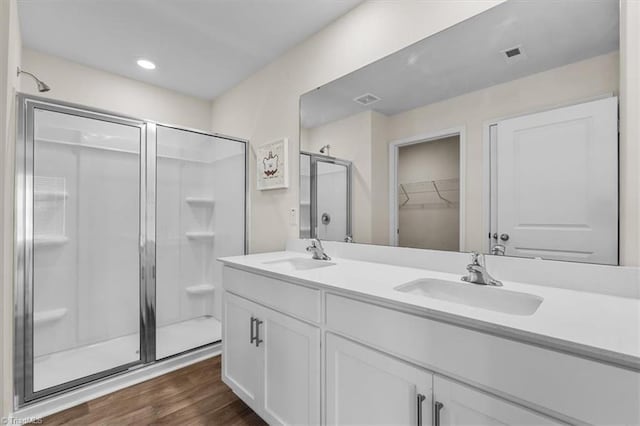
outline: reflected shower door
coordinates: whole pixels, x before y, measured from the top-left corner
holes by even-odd
[[[215,260],[220,257],[245,254],[245,143],[198,132],[158,125],[156,133],[157,146],[156,169],[157,192],[156,245],[156,359],[160,359],[221,340],[221,294],[222,264]]]
[[[142,209],[140,201],[141,196],[144,147],[143,141],[144,123],[93,113],[43,104],[32,104],[27,111],[25,158],[25,209],[27,217],[25,225],[26,264],[25,367],[25,399],[32,399],[126,369],[141,362],[140,299],[140,252]]]
[[[299,192],[300,204],[300,238],[311,238],[311,159],[310,154],[300,153],[300,188]]]
[[[316,235],[320,240],[345,241],[350,237],[350,205],[349,201],[350,193],[350,172],[348,164],[343,164],[335,161],[316,159],[315,178],[316,197],[315,222]]]

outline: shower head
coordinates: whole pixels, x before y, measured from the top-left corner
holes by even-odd
[[[18,66],[17,71],[17,76],[20,76],[20,74],[24,74],[28,75],[34,79],[36,81],[38,90],[40,92],[47,92],[51,89],[50,88],[47,84],[39,79],[34,75],[33,74],[23,70],[21,70]]]
[[[38,91],[41,92],[46,92],[50,90],[50,88],[47,84],[42,81],[38,81],[37,83]]]
[[[323,146],[322,146],[319,151],[320,153],[324,154],[329,155],[329,153],[330,145],[328,144]]]

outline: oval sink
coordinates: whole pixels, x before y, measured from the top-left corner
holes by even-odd
[[[307,258],[288,258],[290,259],[285,259],[266,262],[263,262],[263,264],[278,268],[284,271],[292,271],[309,270],[331,266],[335,265],[335,263],[330,262],[322,260],[318,260]]]
[[[445,301],[509,314],[526,316],[533,315],[544,299],[536,295],[508,290],[502,288],[428,278],[430,279],[421,279],[395,287],[397,291]]]

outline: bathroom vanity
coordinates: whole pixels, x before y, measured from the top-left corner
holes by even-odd
[[[504,287],[477,286],[459,281],[464,269],[459,274],[369,261],[335,256],[329,261],[312,260],[310,255],[298,250],[221,259],[224,265],[223,350],[223,380],[257,413],[271,424],[511,424],[640,424],[640,374],[639,299],[504,280]],[[428,256],[430,251],[403,249],[415,257]],[[361,246],[374,257],[376,250],[393,251],[389,248]],[[450,252],[457,263],[468,255]],[[541,269],[552,262],[538,260]]]

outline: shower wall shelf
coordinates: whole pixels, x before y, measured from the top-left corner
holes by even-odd
[[[48,247],[66,244],[69,240],[69,238],[63,235],[42,235],[38,236],[34,236],[34,240],[33,242],[35,247]]]
[[[33,322],[34,326],[39,326],[57,321],[64,317],[68,310],[65,308],[58,308],[60,309],[55,309],[38,312],[34,312],[33,318]]]
[[[215,200],[211,198],[197,197],[188,197],[184,200],[189,204],[195,206],[209,207],[213,207],[215,203]]]
[[[201,285],[190,286],[185,289],[188,294],[195,295],[208,295],[213,293],[215,289],[215,286],[211,284],[199,284]]]
[[[204,241],[209,240],[213,240],[215,236],[215,232],[188,232],[185,234],[188,239],[195,240],[202,240]]]
[[[52,201],[63,200],[68,198],[68,193],[63,191],[57,191],[36,190],[34,193],[34,201]]]

